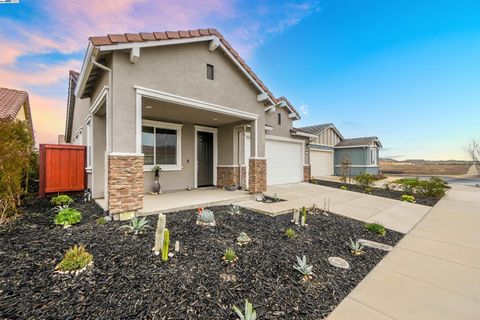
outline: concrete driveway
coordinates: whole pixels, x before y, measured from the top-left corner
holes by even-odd
[[[297,183],[269,187],[266,194],[270,196],[276,196],[287,201],[272,203],[263,203],[252,200],[238,203],[240,206],[262,212],[273,216],[290,212],[294,209],[304,207],[311,207],[314,203],[318,208],[323,208],[325,201],[330,201],[330,212],[345,216],[366,222],[379,222],[389,229],[404,233],[408,233],[416,224],[432,207],[403,202],[396,200],[328,187],[307,183]]]

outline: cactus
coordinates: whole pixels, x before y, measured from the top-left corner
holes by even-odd
[[[163,213],[158,215],[158,220],[156,232],[155,242],[155,246],[153,249],[157,255],[159,254],[162,248],[164,240],[164,232],[166,224],[166,217]]]
[[[302,211],[301,224],[303,226],[307,225],[306,224],[307,211],[305,207],[302,207]]]
[[[170,236],[169,231],[167,228],[164,231],[164,235],[162,251],[162,261],[166,262],[167,260],[168,262],[168,252],[170,240]]]

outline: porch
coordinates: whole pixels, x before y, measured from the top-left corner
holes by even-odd
[[[157,195],[146,194],[143,198],[143,208],[138,211],[138,215],[146,215],[192,209],[200,207],[207,207],[225,205],[229,205],[233,203],[252,200],[254,196],[248,192],[240,190],[230,191],[218,188],[202,188],[189,191],[185,190],[167,192]],[[99,199],[95,199],[96,203],[105,210],[107,210],[107,201],[103,198]]]

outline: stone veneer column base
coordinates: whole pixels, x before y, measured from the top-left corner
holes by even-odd
[[[267,191],[266,163],[266,159],[251,158],[249,161],[249,191],[252,193],[259,193]]]
[[[123,213],[127,213],[135,211],[143,207],[143,174],[144,156],[125,156],[109,155],[108,160],[108,207],[110,214],[115,215]]]
[[[237,166],[217,166],[217,187],[225,187],[234,186],[232,185],[238,186],[239,184],[239,167]]]
[[[304,165],[303,168],[303,172],[304,180],[305,182],[309,182],[311,179],[311,165]]]

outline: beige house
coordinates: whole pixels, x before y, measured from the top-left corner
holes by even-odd
[[[276,98],[216,29],[200,29],[186,31],[112,35],[90,38],[81,73],[70,72],[68,105],[65,138],[67,143],[87,145],[88,183],[94,198],[106,198],[110,212],[114,214],[142,209],[143,194],[152,191],[154,179],[152,168],[157,163],[162,169],[160,180],[163,191],[179,190],[207,186],[234,186],[256,193],[265,191],[268,185],[299,182],[309,178],[309,167],[306,152],[306,139],[312,135],[292,131],[292,123],[301,117],[285,97]]]
[[[26,121],[29,130],[35,144],[33,125],[29,101],[28,93],[25,91],[18,90],[6,88],[0,88],[0,120],[11,120]]]

